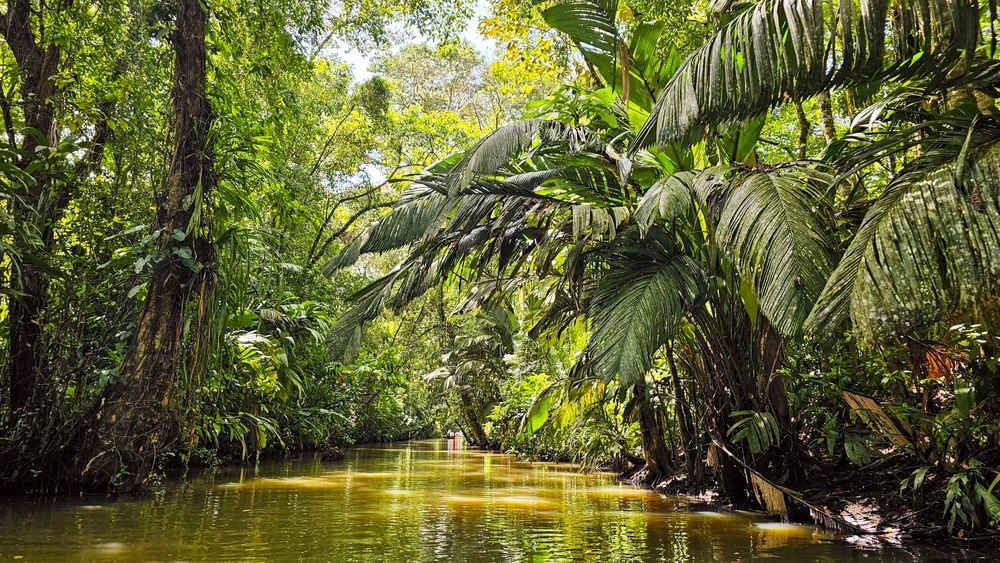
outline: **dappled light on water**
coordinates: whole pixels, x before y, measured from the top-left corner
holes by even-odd
[[[473,450],[449,450],[446,440],[355,449],[339,462],[323,462],[316,456],[205,472],[186,483],[169,483],[157,494],[140,499],[117,501],[100,497],[7,501],[0,505],[0,561],[77,562],[233,561],[288,562],[510,562],[521,563],[550,562],[725,562],[758,560],[806,562],[873,561],[920,561],[903,550],[862,551],[832,533],[810,526],[783,524],[755,514],[707,510],[702,506],[616,483],[610,475],[582,473],[568,464],[526,463],[505,455]]]

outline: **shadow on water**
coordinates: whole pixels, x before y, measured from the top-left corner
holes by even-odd
[[[170,483],[158,494],[136,500],[58,498],[36,501],[8,501],[0,506],[0,562],[152,562],[165,561],[316,562],[595,562],[726,562],[761,560],[799,562],[938,562],[992,560],[981,553],[916,546],[894,547],[838,535],[816,527],[777,523],[754,514],[705,510],[703,506],[618,484],[611,475],[579,473],[567,464],[529,464],[498,453],[450,448],[445,439],[352,449],[341,462],[323,462],[317,456],[204,472],[188,483]]]

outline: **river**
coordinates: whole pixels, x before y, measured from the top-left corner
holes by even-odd
[[[167,482],[158,493],[134,500],[93,497],[6,500],[0,503],[0,562],[357,562],[525,562],[725,562],[872,562],[953,561],[956,554],[934,556],[887,546],[874,547],[814,526],[782,524],[756,514],[713,510],[618,483],[608,474],[585,474],[568,464],[526,463],[507,455],[453,447],[456,443],[440,440],[351,449],[343,461],[324,462],[317,456],[206,471],[185,482]]]

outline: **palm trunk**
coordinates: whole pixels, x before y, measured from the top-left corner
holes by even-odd
[[[779,427],[787,439],[791,429],[791,420],[787,395],[782,375],[779,369],[783,351],[783,340],[765,318],[761,317],[759,322],[763,325],[761,339],[762,371],[758,380],[758,393],[765,401],[765,409],[773,415]]]
[[[175,141],[168,179],[159,209],[156,226],[162,233],[160,240],[161,259],[154,271],[135,338],[120,369],[124,382],[110,391],[95,434],[77,458],[81,487],[87,490],[105,490],[113,488],[126,492],[143,489],[161,451],[172,446],[178,436],[179,424],[175,410],[170,407],[174,376],[183,359],[182,343],[186,309],[191,296],[205,280],[205,270],[198,267],[214,263],[214,246],[204,238],[192,234],[199,225],[192,223],[196,206],[210,193],[215,180],[209,136],[213,110],[206,94],[206,14],[199,0],[179,0],[176,28],[172,37],[175,53],[174,123]],[[176,240],[177,232],[189,234],[180,241]]]
[[[637,404],[642,442],[643,456],[646,461],[646,467],[648,471],[647,483],[651,485],[674,472],[670,451],[665,442],[664,433],[656,412],[649,398],[647,385],[644,383],[634,388],[635,397]]]
[[[482,447],[488,446],[488,437],[479,419],[472,399],[467,392],[463,391],[459,394],[462,405],[462,409],[469,427],[473,444]]]
[[[830,93],[824,92],[817,95],[817,101],[819,106],[821,117],[822,130],[824,139],[828,145],[830,143],[837,138],[837,133]]]
[[[812,126],[806,115],[802,104],[799,100],[794,103],[799,126],[798,153],[798,159],[805,159],[808,152],[808,141],[811,134]]]
[[[680,381],[672,346],[667,346],[665,351],[667,356],[668,365],[671,375],[671,381],[675,398],[675,415],[677,419],[680,432],[685,461],[685,468],[688,474],[688,479],[696,482],[696,454],[695,433],[684,389]]]

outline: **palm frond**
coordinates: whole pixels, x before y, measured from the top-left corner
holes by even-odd
[[[830,278],[806,324],[806,331],[817,335],[830,334],[850,318],[863,337],[886,338],[909,333],[959,311],[987,317],[998,308],[992,297],[1000,278],[1000,150],[999,135],[991,135],[992,139],[957,154],[949,149],[952,159],[929,170],[914,162],[914,172],[900,174],[873,205]],[[977,138],[970,132],[970,142]]]
[[[735,18],[702,47],[692,53],[664,89],[633,146],[637,148],[654,143],[664,145],[673,141],[695,142],[709,128],[727,124],[739,124],[764,113],[787,98],[800,100],[828,90],[833,87],[876,84],[882,80],[905,79],[919,74],[945,80],[952,65],[966,53],[973,53],[980,31],[977,5],[963,0],[904,0],[892,3],[893,17],[889,18],[890,3],[885,0],[838,0],[835,13],[824,12],[824,0],[765,0]]]
[[[603,144],[597,136],[588,132],[585,128],[568,126],[558,121],[536,118],[513,122],[499,128],[482,139],[466,152],[448,173],[445,179],[448,195],[453,196],[466,189],[478,175],[494,175],[514,160],[522,156],[538,142],[544,145],[556,141],[565,144],[569,152],[579,152],[595,143],[599,145]]]
[[[652,229],[644,240],[629,240],[627,245],[615,246],[607,260],[610,267],[602,273],[592,296],[591,308],[594,325],[586,353],[596,375],[605,381],[611,381],[617,375],[624,389],[641,382],[651,367],[653,354],[676,333],[682,316],[698,305],[707,288],[706,276],[700,265],[688,256],[672,251],[673,243],[670,235],[659,229]]]
[[[475,277],[487,277],[491,268],[502,269],[517,256],[519,265],[529,264],[526,258],[539,243],[523,235],[525,221],[537,213],[558,211],[569,206],[537,195],[513,183],[475,181],[466,194],[452,198],[446,197],[448,216],[418,241],[410,240],[411,246],[406,258],[391,272],[352,296],[353,306],[339,318],[327,336],[328,347],[334,355],[341,355],[358,337],[358,328],[379,315],[385,308],[400,309],[442,281],[463,262],[469,264]],[[597,210],[607,215],[610,211]]]
[[[617,70],[622,63],[617,58],[619,35],[615,20],[618,7],[618,0],[574,0],[558,3],[544,10],[541,15],[548,25],[570,36],[577,45],[584,57],[599,70],[603,78],[610,84],[615,80]]]
[[[605,208],[623,206],[631,203],[631,194],[621,182],[618,176],[600,158],[590,157],[571,166],[560,167],[557,172],[546,179],[545,185],[538,190],[538,194],[571,203],[584,204]]]
[[[797,335],[824,287],[833,265],[831,256],[833,241],[827,226],[833,223],[833,212],[823,195],[833,176],[800,166],[797,171],[789,170],[740,174],[727,184],[717,227],[717,238],[722,249],[729,256],[741,278],[751,283],[761,311],[778,331],[786,335]]]
[[[342,250],[324,265],[323,274],[328,276],[339,270],[352,265],[364,254],[384,252],[406,246],[415,242],[435,231],[447,215],[451,203],[446,196],[435,191],[420,183],[414,183],[388,215],[379,219],[367,228]]]
[[[646,233],[655,221],[664,221],[670,223],[692,205],[693,201],[691,183],[695,175],[695,172],[683,171],[671,175],[653,184],[640,200],[635,212],[635,220],[642,234]]]
[[[548,25],[570,36],[583,56],[599,74],[601,78],[619,94],[623,100],[630,101],[647,113],[652,107],[657,86],[665,80],[663,75],[677,69],[676,60],[669,58],[665,61],[660,61],[654,56],[656,43],[662,31],[663,23],[640,24],[636,29],[630,44],[626,44],[616,26],[617,0],[572,0],[558,3],[544,10],[542,15]]]
[[[573,236],[574,240],[580,240],[586,236],[593,235],[594,238],[604,238],[609,240],[614,238],[619,228],[629,216],[628,209],[621,207],[616,207],[608,209],[593,206],[586,204],[572,206],[572,222]]]
[[[326,345],[332,356],[337,357],[344,356],[346,362],[351,362],[360,342],[362,330],[365,323],[375,319],[384,309],[387,300],[390,296],[392,287],[401,272],[397,271],[370,284],[352,296],[354,304],[350,309],[338,318],[326,335]]]

